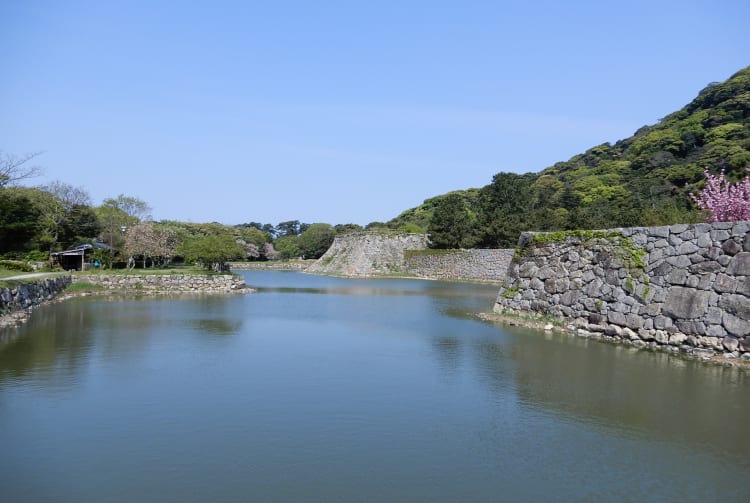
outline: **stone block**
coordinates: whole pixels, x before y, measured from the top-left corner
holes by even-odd
[[[666,262],[673,266],[677,268],[689,268],[692,264],[689,258],[683,255],[676,255],[678,256],[667,257]]]
[[[680,234],[684,232],[689,228],[689,224],[676,224],[669,226],[669,232],[672,234]]]
[[[583,296],[583,292],[579,290],[569,290],[561,294],[560,301],[561,304],[567,306],[571,306],[578,302],[579,299]]]
[[[646,341],[651,341],[655,339],[655,331],[651,330],[641,329],[639,330],[638,331],[638,335],[641,340]]]
[[[638,340],[640,339],[637,333],[631,329],[626,327],[622,329],[622,336],[625,338],[632,340]]]
[[[706,257],[711,260],[715,260],[720,256],[723,254],[720,247],[714,246],[710,248],[709,247],[708,253],[707,251]]]
[[[727,274],[735,276],[745,276],[750,275],[750,252],[741,252],[732,257],[727,267]]]
[[[669,344],[675,346],[679,346],[683,344],[687,339],[687,337],[684,333],[674,332],[669,335]]]
[[[732,352],[736,351],[739,347],[739,342],[738,338],[731,336],[727,336],[722,339],[722,346],[728,351]]]
[[[716,262],[720,264],[722,267],[726,267],[730,264],[732,257],[731,257],[727,255],[720,255],[716,260]]]
[[[660,226],[656,227],[647,228],[648,235],[659,238],[664,238],[670,235],[670,226]]]
[[[722,318],[722,324],[729,334],[739,337],[743,337],[750,334],[750,322],[746,319],[742,319],[727,312],[725,312]]]
[[[688,257],[692,264],[694,264],[704,262],[707,260],[704,256],[697,253],[693,254],[688,256]]]
[[[750,298],[743,295],[733,294],[722,294],[717,305],[725,311],[738,317],[744,320],[750,320]]]
[[[630,314],[626,315],[626,326],[631,329],[638,330],[643,328],[643,319],[636,314]]]
[[[677,247],[677,253],[681,255],[689,255],[694,253],[698,251],[700,248],[690,241],[686,241],[682,243]]]
[[[713,241],[722,243],[731,237],[730,231],[726,230],[721,230],[716,228],[710,232],[710,236]]]
[[[615,311],[610,311],[607,316],[607,321],[611,324],[617,325],[622,327],[626,325],[626,317],[623,313]]]
[[[688,273],[686,269],[675,268],[668,274],[666,279],[668,283],[675,285],[684,285],[686,281]]]
[[[684,287],[674,286],[668,291],[664,305],[662,308],[662,313],[674,319],[682,319],[699,318],[706,312],[710,298],[708,292]]]
[[[736,293],[748,296],[750,296],[750,275],[743,277],[737,281]]]
[[[720,293],[734,293],[736,289],[737,285],[737,280],[734,278],[726,274],[718,274],[714,282],[713,286],[714,290]]]
[[[737,236],[742,236],[750,231],[750,221],[742,221],[738,222],[735,222],[732,227],[732,235]]]
[[[705,334],[706,328],[704,323],[700,321],[692,320],[676,320],[674,323],[681,332],[688,334],[692,334],[701,335]]]
[[[646,270],[651,276],[662,276],[666,275],[673,269],[672,265],[665,260],[655,262],[649,265]]]
[[[742,251],[742,246],[733,239],[728,239],[723,243],[721,248],[724,253],[728,255],[733,256]]]
[[[654,327],[659,330],[663,330],[673,325],[673,322],[671,318],[661,315],[658,315],[653,319]]]
[[[715,324],[707,326],[706,331],[706,335],[711,336],[718,337],[722,337],[726,336],[726,330],[719,324]]]
[[[710,248],[713,242],[711,239],[710,235],[707,233],[703,233],[698,236],[698,238],[696,242],[697,246],[701,248]]]
[[[539,271],[539,267],[533,262],[529,261],[525,262],[519,266],[518,276],[524,278],[531,278],[536,277]]]

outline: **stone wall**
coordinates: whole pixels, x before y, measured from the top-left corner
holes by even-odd
[[[86,282],[99,285],[107,289],[118,290],[141,290],[167,292],[199,291],[220,292],[245,291],[245,281],[241,276],[226,274],[217,275],[211,274],[106,274],[94,274],[92,275],[74,275],[73,282]]]
[[[463,250],[429,250],[413,252],[406,251],[404,269],[407,274],[422,278],[435,279],[465,279],[483,281],[500,282],[505,280],[509,265],[513,256],[514,250],[492,249],[467,249]]]
[[[365,232],[356,232],[337,237],[324,255],[308,268],[306,272],[312,273],[348,276],[372,276],[404,273],[404,250],[422,250],[427,248],[428,241],[426,234]]]
[[[71,283],[71,276],[59,276],[38,280],[39,281],[21,283],[16,286],[9,288],[0,288],[0,315],[4,315],[34,307],[53,299]]]
[[[494,309],[500,313],[536,312],[566,319],[577,327],[578,333],[629,341],[637,346],[646,345],[705,356],[719,353],[750,360],[750,222],[721,222],[710,224],[678,225],[563,234],[523,234],[519,242],[519,251],[510,266],[506,283],[501,289]]]

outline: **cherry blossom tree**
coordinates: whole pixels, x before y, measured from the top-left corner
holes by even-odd
[[[706,186],[696,195],[691,192],[689,195],[699,208],[708,211],[708,222],[750,220],[750,175],[746,175],[744,179],[736,183],[728,181],[723,170],[717,175],[713,175],[706,169],[704,173],[706,180]],[[750,172],[750,168],[746,169]]]

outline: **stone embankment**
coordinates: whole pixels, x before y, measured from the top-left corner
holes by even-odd
[[[492,282],[500,282],[504,281],[515,250],[499,249],[462,249],[460,250],[440,250],[406,251],[405,257],[404,272],[409,275],[429,279],[460,280],[468,280]]]
[[[233,262],[228,264],[231,270],[269,270],[292,271],[304,271],[317,261],[313,259],[297,259],[287,261],[281,260],[250,262]]]
[[[2,325],[3,319],[11,324],[21,320],[28,311],[40,305],[53,299],[71,283],[71,276],[57,276],[59,277],[48,278],[26,283],[20,283],[12,287],[0,288],[0,325]]]
[[[525,233],[521,237],[517,254],[510,266],[506,283],[500,290],[494,309],[497,313],[514,315],[532,312],[560,318],[574,325],[579,335],[614,339],[640,346],[656,347],[706,357],[721,353],[728,358],[739,357],[750,361],[750,222],[720,222],[716,223],[581,232],[540,234]]]
[[[336,237],[327,252],[305,271],[311,273],[336,275],[345,276],[362,276],[395,275],[404,274],[404,251],[409,250],[423,250],[427,248],[428,240],[426,234],[398,233],[386,233],[356,232]]]
[[[93,274],[91,275],[76,275],[72,278],[74,283],[86,282],[100,286],[108,290],[137,290],[167,292],[247,292],[244,277],[228,274],[111,274]]]

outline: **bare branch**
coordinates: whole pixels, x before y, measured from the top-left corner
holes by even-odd
[[[14,184],[22,180],[34,177],[41,175],[43,170],[40,166],[27,164],[33,159],[42,154],[42,152],[36,152],[19,156],[0,151],[0,187]]]

